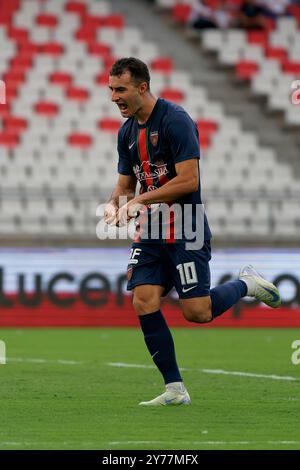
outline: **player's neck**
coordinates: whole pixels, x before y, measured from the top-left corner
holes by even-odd
[[[137,112],[135,116],[139,124],[141,125],[145,124],[148,120],[154,108],[157,101],[156,97],[150,93],[149,92],[149,96],[145,99],[145,103],[143,105]]]

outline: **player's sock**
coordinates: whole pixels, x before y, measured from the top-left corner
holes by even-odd
[[[166,385],[173,382],[181,382],[182,380],[176,360],[173,338],[165,320],[160,310],[150,314],[139,316],[141,326],[144,336],[145,342],[153,360],[163,376]]]
[[[223,284],[211,289],[210,293],[212,305],[212,314],[213,318],[219,316],[229,309],[243,297],[247,295],[247,286],[245,282],[240,280],[235,280]]]

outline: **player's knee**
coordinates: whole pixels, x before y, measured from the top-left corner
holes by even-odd
[[[159,310],[159,305],[157,305],[157,301],[153,299],[150,299],[146,297],[139,295],[134,294],[133,299],[132,303],[134,308],[134,309],[138,315],[150,313],[154,312],[158,310]]]
[[[212,315],[211,308],[209,307],[200,307],[198,308],[189,308],[184,310],[184,315],[186,319],[190,322],[199,323],[207,323],[211,321],[212,321]]]

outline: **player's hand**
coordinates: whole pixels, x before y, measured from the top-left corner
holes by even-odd
[[[117,214],[117,220],[116,225],[119,226],[125,226],[130,219],[133,218],[137,217],[137,216],[144,206],[144,205],[136,201],[136,199],[133,199],[126,204],[122,206],[119,210]]]
[[[107,203],[104,210],[104,221],[109,225],[116,225],[117,219],[118,208],[114,202],[111,201]]]

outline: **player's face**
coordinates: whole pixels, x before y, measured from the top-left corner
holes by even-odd
[[[109,76],[109,87],[111,91],[111,100],[118,106],[123,117],[128,118],[132,116],[136,115],[142,106],[142,97],[145,87],[145,83],[137,86],[132,79],[130,72],[125,72],[120,76]]]

